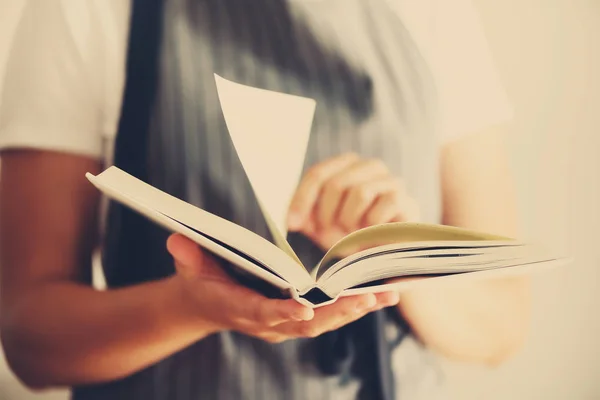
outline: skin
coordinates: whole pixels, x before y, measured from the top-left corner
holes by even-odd
[[[101,165],[88,158],[52,152],[20,150],[3,152],[0,185],[0,232],[12,232],[1,236],[0,327],[7,361],[20,380],[32,389],[103,382],[128,376],[217,331],[234,330],[276,343],[294,337],[313,337],[346,324],[369,312],[398,302],[398,293],[356,296],[313,311],[292,300],[271,300],[233,282],[224,275],[214,261],[189,240],[177,235],[171,237],[166,245],[174,257],[177,273],[168,279],[115,290],[97,291],[90,286],[90,257],[96,241],[99,194],[84,178],[84,172],[99,173]]]
[[[397,307],[423,342],[449,358],[492,365],[501,363],[521,346],[527,333],[530,305],[528,277],[519,277],[470,282],[436,283],[403,293]],[[418,205],[406,192],[403,184],[378,160],[361,159],[356,154],[345,154],[312,167],[301,182],[290,208],[289,229],[301,231],[325,250],[354,230],[377,224],[400,221],[417,221],[419,217]],[[447,145],[441,153],[443,212],[443,224],[463,227],[513,237],[517,235],[515,197],[506,157],[503,128],[496,127],[490,130]]]
[[[175,261],[176,274],[163,280],[115,290],[97,291],[90,286],[90,258],[97,241],[98,192],[84,179],[84,172],[98,173],[102,166],[89,158],[45,151],[18,150],[3,152],[0,185],[0,231],[4,233],[0,241],[0,330],[7,360],[21,381],[33,389],[101,382],[130,375],[215,332],[233,330],[274,342],[300,337],[313,337],[347,324],[368,312],[387,306],[397,306],[423,341],[440,352],[456,359],[494,363],[504,358],[517,347],[526,325],[527,287],[523,280],[490,281],[460,287],[448,285],[401,294],[387,293],[344,298],[334,304],[313,311],[290,300],[271,300],[239,285],[224,275],[214,261],[193,243],[179,235],[172,235],[166,244]],[[300,184],[290,212],[290,228],[303,231],[317,243],[326,248],[336,236],[363,224],[386,220],[404,220],[416,218],[416,205],[382,164],[347,155],[315,167]],[[447,147],[442,154],[445,222],[498,232],[512,229],[513,211],[510,207],[510,189],[502,154],[494,135],[482,134]],[[369,186],[369,196],[362,196],[359,187]],[[297,218],[298,211],[308,218]]]

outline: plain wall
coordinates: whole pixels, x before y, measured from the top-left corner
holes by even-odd
[[[573,265],[534,278],[534,314],[531,333],[526,347],[510,362],[495,370],[446,363],[449,384],[456,399],[528,399],[600,399],[600,312],[599,277],[600,253],[594,229],[600,226],[600,165],[597,154],[600,150],[600,141],[597,134],[600,121],[600,44],[594,42],[600,37],[600,3],[593,0],[476,0],[497,64],[517,112],[512,143],[513,164],[520,195],[520,209],[525,235],[576,255]],[[0,76],[4,75],[4,63],[11,35],[24,0],[0,1]],[[0,360],[0,399],[14,400],[35,399],[67,399],[64,392],[36,395],[20,387]]]
[[[600,255],[597,230],[600,225],[600,137],[600,23],[600,2],[592,0],[476,0],[499,68],[517,111],[513,144],[513,162],[519,187],[521,215],[526,234],[560,249],[569,250],[576,259],[572,265],[534,278],[534,315],[531,332],[526,348],[515,359],[492,373],[480,368],[451,365],[447,368],[449,381],[457,399],[546,399],[600,399],[600,393]]]

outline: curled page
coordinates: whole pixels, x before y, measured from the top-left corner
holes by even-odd
[[[312,99],[252,87],[229,81],[215,74],[216,86],[225,121],[234,146],[271,230],[277,241],[285,240],[287,233],[287,213],[292,198],[301,177],[315,109],[316,102]],[[275,243],[281,247],[286,247],[286,243]]]

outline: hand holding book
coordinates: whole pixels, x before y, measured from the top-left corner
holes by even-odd
[[[173,234],[168,240],[167,247],[174,259],[177,273],[172,279],[177,287],[177,296],[182,299],[180,310],[188,319],[198,321],[198,325],[211,332],[233,330],[274,343],[296,338],[313,337],[338,328],[356,320],[368,313],[385,307],[397,304],[399,300],[397,293],[366,294],[346,297],[334,303],[314,310],[291,299],[284,300],[267,298],[259,293],[240,284],[231,278],[217,263],[212,256],[206,253],[194,242],[179,234]]]
[[[205,253],[193,242],[183,236],[175,234],[169,238],[168,249],[174,258],[181,289],[196,317],[202,320],[204,326],[213,326],[215,330],[235,330],[274,343],[295,338],[317,336],[325,332],[337,329],[360,318],[370,312],[389,306],[395,306],[399,300],[399,294],[395,291],[344,297],[332,304],[313,310],[293,300],[270,299],[238,283],[222,269],[211,255]],[[384,166],[372,160],[364,160],[353,154],[345,154],[325,161],[315,166],[302,180],[292,202],[290,213],[291,230],[297,230],[305,234],[326,251],[334,244],[352,231],[371,225],[402,220],[412,214],[403,211],[400,205],[409,203],[401,187]]]

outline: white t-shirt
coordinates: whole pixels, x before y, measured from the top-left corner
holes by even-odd
[[[0,148],[25,147],[77,153],[100,159],[109,158],[120,115],[125,76],[126,49],[128,41],[128,24],[131,4],[129,0],[40,0],[27,3],[16,31],[8,62],[3,94],[0,103]],[[482,29],[470,0],[385,0],[390,2],[413,36],[434,72],[442,117],[440,136],[445,144],[459,137],[509,119],[512,115],[510,106],[495,69]],[[411,383],[400,386],[401,398],[431,398],[429,390],[435,389],[437,376],[423,350],[415,341],[405,339],[394,353],[394,369],[400,381]],[[287,0],[292,1],[329,1],[325,0]],[[424,391],[423,397],[418,396],[417,391]]]
[[[71,152],[103,159],[110,151],[120,115],[125,76],[126,51],[131,3],[126,0],[44,0],[27,3],[17,28],[9,55],[3,93],[0,102],[0,148],[25,147]],[[512,111],[496,70],[478,17],[470,0],[388,0],[399,14],[428,61],[434,73],[440,102],[441,120],[441,137],[446,142],[512,118]],[[288,0],[293,1],[328,1],[324,0]]]

